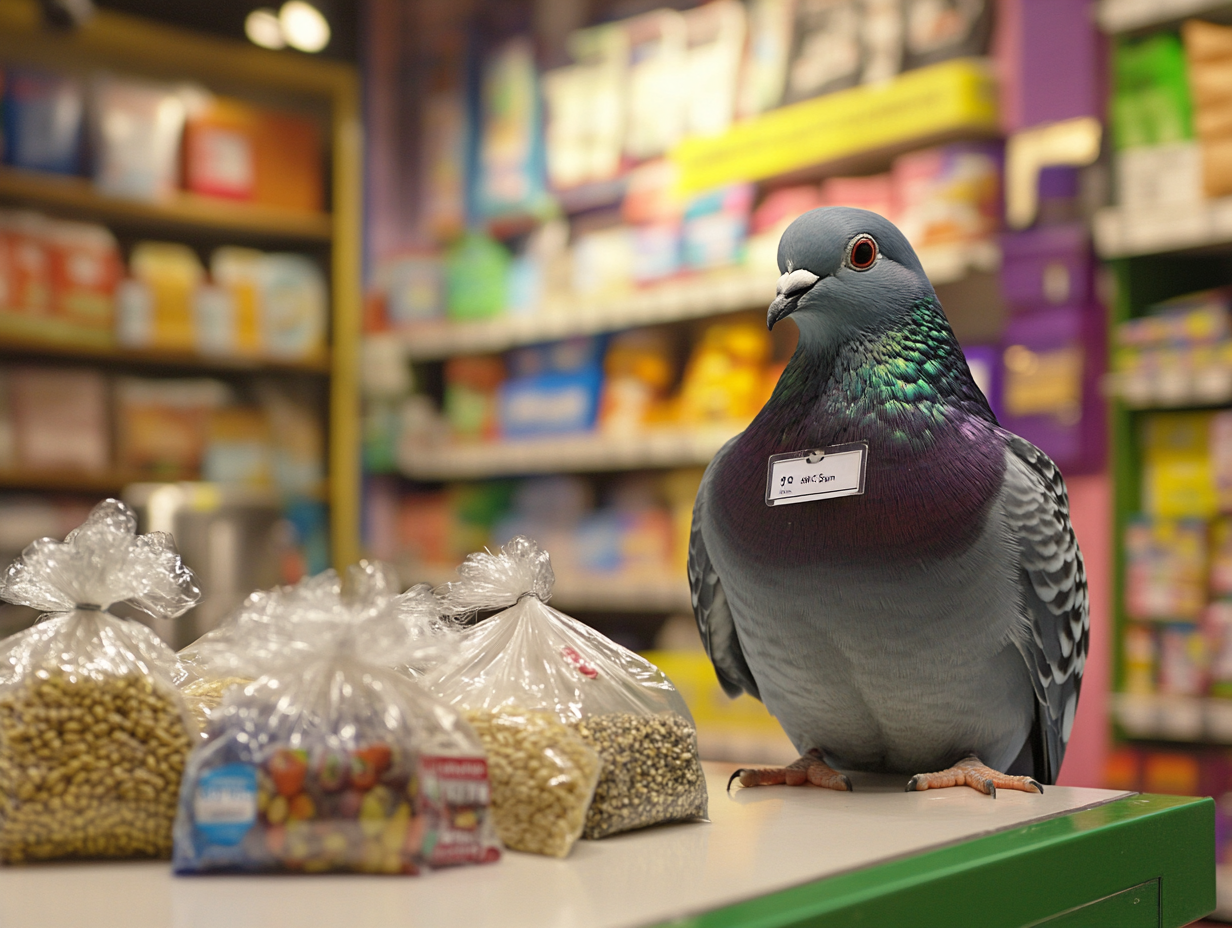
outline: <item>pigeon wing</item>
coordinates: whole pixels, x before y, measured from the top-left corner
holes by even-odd
[[[744,691],[760,700],[759,691],[743,653],[729,604],[719,575],[707,552],[704,537],[704,527],[707,523],[707,497],[712,475],[730,446],[730,441],[714,458],[703,477],[695,502],[688,554],[688,573],[693,609],[704,648],[714,666],[720,683],[727,694],[734,699]]]
[[[1018,570],[1024,625],[1016,643],[1026,660],[1037,699],[1035,776],[1047,785],[1055,782],[1071,732],[1088,648],[1089,630],[1089,602],[1084,564],[1070,520],[1068,496],[1062,476],[1050,458],[1032,444],[1014,435],[1008,442],[1004,500],[1009,529],[1018,545]]]

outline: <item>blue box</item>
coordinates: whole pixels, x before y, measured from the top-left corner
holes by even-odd
[[[78,174],[81,167],[81,144],[84,115],[84,89],[78,80],[69,77],[29,69],[11,68],[4,72],[3,118],[4,158],[6,163],[20,168],[64,174]]]
[[[602,382],[602,369],[598,364],[566,372],[552,371],[506,381],[498,391],[498,417],[500,430],[503,436],[511,439],[585,432],[594,428]]]

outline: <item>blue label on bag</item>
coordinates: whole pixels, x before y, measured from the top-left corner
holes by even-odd
[[[198,833],[211,844],[229,846],[238,844],[256,821],[257,811],[257,776],[255,767],[249,764],[233,763],[216,768],[202,774],[198,781],[193,800],[193,814]]]

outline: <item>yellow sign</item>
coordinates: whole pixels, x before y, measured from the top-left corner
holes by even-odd
[[[857,87],[786,106],[738,124],[716,137],[686,139],[669,155],[679,168],[678,189],[687,194],[731,183],[758,180],[860,154],[967,130],[976,135],[998,131],[997,89],[990,63],[983,59],[956,59],[905,73],[888,82]]]

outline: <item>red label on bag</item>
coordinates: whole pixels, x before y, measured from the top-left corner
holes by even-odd
[[[591,679],[595,679],[598,675],[598,671],[584,660],[580,653],[570,645],[567,645],[562,648],[562,654],[573,663],[582,674]]]
[[[490,791],[487,760],[483,758],[425,756],[420,758],[422,810],[428,825],[423,844],[424,856],[430,866],[437,867],[466,863],[494,862],[500,858],[500,848],[485,841],[483,825],[490,813]]]

